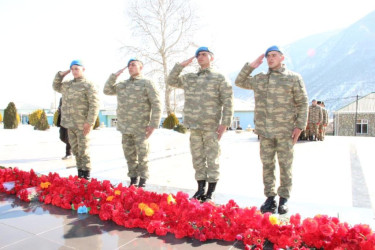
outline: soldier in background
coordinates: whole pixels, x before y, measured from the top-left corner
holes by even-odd
[[[62,98],[60,98],[58,109],[57,125],[57,127],[60,127],[59,132],[59,136],[60,140],[66,144],[66,148],[65,152],[66,152],[64,157],[62,157],[62,160],[66,160],[71,158],[71,147],[69,142],[68,131],[67,129],[62,126],[61,125],[61,114]]]
[[[263,166],[263,173],[264,193],[267,198],[260,208],[262,213],[270,212],[275,214],[277,209],[279,214],[284,214],[288,212],[287,202],[290,197],[292,185],[293,146],[297,141],[302,130],[306,127],[307,119],[308,100],[304,83],[300,75],[287,69],[283,63],[284,55],[277,46],[273,46],[251,63],[246,63],[240,72],[235,81],[236,86],[246,89],[251,89],[254,91],[255,105],[255,133],[260,136],[260,156]],[[266,58],[269,69],[267,73],[260,73],[254,76],[250,76],[254,69],[258,68],[263,62],[263,58]],[[280,170],[280,185],[276,193],[275,160],[276,153],[277,154]],[[279,196],[279,207],[275,199],[277,193]]]
[[[140,187],[145,187],[146,181],[149,177],[148,165],[149,145],[148,139],[154,131],[159,126],[161,115],[161,106],[159,94],[153,82],[142,75],[143,63],[135,58],[131,58],[126,67],[111,75],[104,86],[104,94],[109,95],[117,95],[117,100],[118,104],[117,111],[117,128],[122,134],[122,145],[124,154],[127,161],[128,169],[128,175],[130,178],[130,186],[133,185]],[[123,81],[116,83],[118,76],[121,75],[127,67],[131,78]],[[140,178],[138,184],[138,177]]]
[[[72,150],[75,157],[78,171],[78,177],[88,179],[90,178],[91,162],[89,152],[89,145],[90,141],[89,134],[97,118],[99,110],[99,102],[98,93],[95,85],[84,77],[85,68],[80,60],[73,60],[70,65],[70,69],[65,71],[59,71],[56,75],[53,82],[53,89],[62,94],[61,121],[61,126],[62,126],[68,129],[68,135]],[[74,79],[69,81],[63,81],[63,78],[70,73],[72,72]]]
[[[317,101],[314,99],[313,98],[312,103],[309,107],[308,115],[308,119],[309,133],[308,132],[309,140],[312,141],[316,141],[318,136],[318,129],[319,125],[323,122],[323,113],[321,107],[317,105]]]
[[[213,53],[206,47],[199,47],[194,56],[180,63],[176,64],[168,76],[167,83],[169,86],[183,89],[185,94],[184,115],[184,124],[189,127],[191,132],[190,139],[190,146],[195,174],[195,178],[198,184],[198,191],[191,197],[203,201],[208,201],[212,200],[212,195],[215,190],[219,177],[219,162],[220,148],[219,141],[226,130],[231,124],[233,115],[233,94],[232,87],[228,80],[221,74],[213,70],[212,65],[214,58]],[[197,73],[190,73],[180,76],[183,69],[190,64],[195,58],[198,62],[200,68]],[[208,186],[207,193],[205,193],[206,184],[208,181]]]
[[[317,103],[322,109],[323,114],[323,118],[322,122],[319,126],[319,133],[318,140],[323,141],[325,138],[326,128],[328,124],[328,119],[329,119],[328,115],[328,111],[325,109],[325,105],[323,101],[318,101]]]

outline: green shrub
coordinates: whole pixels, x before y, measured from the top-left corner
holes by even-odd
[[[95,122],[93,129],[95,129],[99,127],[100,125],[100,123],[99,116],[98,116]]]
[[[17,110],[15,104],[12,102],[10,102],[7,107],[4,111],[4,129],[14,129],[18,127],[19,121],[19,115],[17,114]]]
[[[187,132],[187,128],[181,124],[179,124],[174,128],[174,132],[175,131],[185,134]]]
[[[53,121],[53,123],[56,127],[57,125],[57,123],[59,112],[56,110],[54,114]]]
[[[29,121],[30,125],[35,126],[36,126],[37,123],[40,119],[41,115],[44,111],[40,109],[39,109],[35,111],[29,115]]]
[[[174,113],[171,113],[164,121],[162,125],[162,127],[168,129],[172,129],[179,124],[179,120],[177,118]]]
[[[44,131],[50,128],[49,124],[48,123],[47,117],[44,111],[42,111],[40,118],[37,122],[35,126],[35,129]]]

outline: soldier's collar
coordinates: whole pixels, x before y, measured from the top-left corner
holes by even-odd
[[[85,78],[84,76],[77,78],[76,79],[75,77],[73,81],[78,82],[84,81],[85,79]]]
[[[208,73],[213,71],[212,67],[209,67],[204,69],[200,68],[197,74],[198,75]]]
[[[139,76],[132,77],[132,76],[128,79],[133,80],[138,80],[143,78],[143,75],[141,74],[137,75]]]
[[[276,70],[272,70],[270,69],[268,70],[268,74],[272,73],[273,72],[284,74],[286,73],[286,69],[285,64],[281,64],[281,67],[280,68]]]

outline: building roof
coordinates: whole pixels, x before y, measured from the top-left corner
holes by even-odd
[[[356,100],[341,108],[336,111],[336,113],[339,112],[364,112],[375,112],[375,92],[372,92],[365,96],[358,98],[358,106]]]
[[[246,101],[241,99],[235,98],[234,99],[234,103],[233,101],[234,109],[235,113],[236,111],[240,112],[241,111],[254,111],[255,106],[254,101],[249,101],[251,100]]]

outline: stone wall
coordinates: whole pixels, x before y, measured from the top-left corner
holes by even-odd
[[[334,127],[335,135],[342,136],[354,136],[355,130],[355,113],[335,113],[334,116]],[[375,113],[358,113],[357,116],[357,120],[363,119],[367,119],[368,121],[367,134],[358,134],[355,136],[370,136],[375,137]]]

